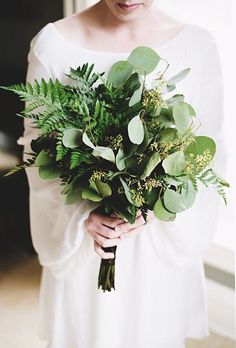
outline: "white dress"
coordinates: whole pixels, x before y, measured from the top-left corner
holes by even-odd
[[[215,191],[201,188],[193,208],[178,215],[174,222],[163,222],[155,219],[148,223],[143,231],[133,237],[125,239],[118,245],[116,263],[116,290],[103,293],[97,286],[100,257],[95,253],[92,239],[85,228],[84,222],[93,208],[92,204],[82,201],[75,205],[64,205],[64,199],[61,195],[57,180],[48,182],[40,179],[36,168],[26,169],[30,187],[30,207],[32,240],[43,269],[40,292],[39,311],[39,337],[43,340],[48,340],[48,348],[182,348],[186,337],[202,338],[208,335],[207,310],[202,254],[213,239],[216,225],[220,198]],[[195,25],[187,24],[182,31],[165,44],[155,48],[159,55],[169,61],[170,67],[166,76],[170,77],[181,70],[190,67],[192,71],[185,80],[178,84],[177,92],[184,93],[187,101],[193,104],[202,123],[199,134],[207,134],[216,140],[219,152],[216,161],[216,167],[221,169],[223,161],[221,147],[221,129],[223,117],[222,106],[222,88],[221,71],[217,49],[214,39],[209,32]],[[67,73],[69,67],[76,67],[86,62],[95,63],[95,70],[99,72],[107,71],[115,61],[126,58],[128,53],[110,53],[87,49],[63,38],[52,23],[48,23],[32,40],[28,60],[27,80],[57,78],[64,83],[68,82]],[[30,151],[30,140],[37,135],[37,131],[29,126],[26,121],[24,136],[21,140],[25,147],[25,152]],[[155,76],[154,72],[149,76],[149,80]]]

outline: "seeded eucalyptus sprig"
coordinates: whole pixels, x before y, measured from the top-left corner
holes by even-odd
[[[108,215],[115,214],[133,224],[139,211],[146,222],[148,210],[153,210],[156,217],[165,221],[173,221],[178,213],[190,208],[194,203],[199,184],[212,185],[227,203],[224,188],[230,186],[213,171],[213,164],[216,148],[214,140],[206,136],[195,136],[198,121],[194,108],[187,102],[182,94],[169,94],[176,89],[176,84],[189,74],[190,69],[183,70],[170,79],[164,77],[170,64],[149,47],[136,47],[126,60],[116,62],[111,68],[106,79],[102,74],[93,72],[94,66],[87,63],[76,69],[70,69],[71,84],[63,85],[59,80],[39,81],[35,80],[34,84],[28,83],[1,88],[16,92],[27,105],[20,115],[31,120],[40,131],[40,136],[31,142],[31,152],[29,159],[11,172],[31,166],[37,167],[41,178],[47,180],[57,180],[62,189],[66,204],[72,204],[84,199],[98,203],[101,212]],[[99,272],[98,287],[105,291],[115,290],[115,258],[107,260],[102,259]],[[148,88],[146,82],[147,76],[155,70],[161,60],[166,61],[166,67],[162,72],[158,72],[152,84],[152,88]],[[102,249],[116,254],[116,247]]]

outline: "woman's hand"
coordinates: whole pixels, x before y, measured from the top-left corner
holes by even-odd
[[[86,227],[89,233],[94,240],[94,245],[95,251],[101,258],[108,259],[113,258],[114,254],[109,252],[105,252],[101,247],[109,247],[117,245],[121,241],[120,237],[124,230],[118,231],[114,230],[118,225],[124,222],[122,219],[114,217],[107,217],[94,211],[90,213],[88,218],[85,222]]]
[[[119,224],[115,227],[115,231],[120,232],[121,232],[121,234],[120,239],[127,238],[133,236],[143,230],[146,223],[140,211],[137,216],[136,220],[134,224],[131,224],[127,222],[123,222]],[[147,216],[147,221],[148,221],[154,218],[154,212],[149,210]]]

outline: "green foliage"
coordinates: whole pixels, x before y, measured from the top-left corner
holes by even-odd
[[[142,175],[142,179],[143,178],[149,177],[158,164],[161,162],[161,158],[159,154],[160,153],[153,153],[149,159],[148,158],[148,162]]]
[[[119,87],[123,85],[131,75],[133,70],[133,67],[129,62],[125,61],[120,61],[116,63],[111,67],[111,68],[108,75],[108,81],[112,83],[114,86],[115,87]]]
[[[182,150],[172,153],[171,154],[163,160],[162,165],[166,173],[170,175],[176,176],[181,175],[186,167],[186,162],[184,154]]]
[[[152,209],[158,218],[165,221],[173,221],[178,213],[189,208],[193,204],[198,187],[198,181],[215,187],[220,195],[226,200],[223,187],[228,185],[215,174],[210,165],[209,158],[215,154],[215,144],[212,138],[192,134],[191,126],[196,115],[192,106],[184,101],[184,95],[177,94],[165,99],[165,94],[175,89],[178,82],[188,75],[190,69],[185,69],[167,81],[164,77],[164,72],[155,79],[152,90],[147,88],[145,79],[147,74],[152,73],[162,58],[153,50],[147,47],[138,47],[132,51],[126,60],[116,62],[109,71],[108,79],[104,79],[102,74],[93,71],[95,65],[87,63],[77,68],[71,68],[68,76],[71,80],[67,86],[56,80],[35,80],[33,84],[29,83],[2,87],[17,94],[27,104],[19,116],[31,119],[42,135],[31,143],[33,152],[30,159],[15,168],[10,174],[18,170],[32,166],[39,166],[39,175],[43,180],[57,179],[63,186],[62,194],[66,195],[65,204],[74,204],[82,198],[99,203],[109,214],[113,212],[133,223],[139,208],[146,219],[148,209]]]
[[[159,198],[154,206],[153,210],[156,217],[161,220],[166,221],[174,221],[176,217],[176,214],[167,210],[164,206],[162,200]]]
[[[128,133],[130,141],[134,144],[140,145],[143,142],[144,138],[144,127],[139,115],[138,115],[131,119],[131,120],[128,125]]]
[[[216,150],[216,145],[213,139],[209,137],[205,136],[196,136],[195,139],[194,143],[191,144],[186,148],[185,153],[188,155],[192,155],[196,158],[199,155],[203,155],[204,153],[204,151],[209,150],[211,156],[214,157]]]
[[[82,134],[83,134],[82,130],[80,130],[76,128],[71,128],[64,130],[62,140],[62,142],[65,147],[73,149],[74,148],[79,147],[82,143]]]
[[[189,127],[191,122],[191,118],[193,115],[193,109],[188,106],[190,105],[182,101],[179,102],[174,104],[173,109],[173,116],[177,130],[179,134],[179,135],[183,135],[187,130]]]
[[[140,74],[148,74],[152,72],[157,66],[158,62],[159,63],[160,59],[159,55],[153,50],[151,48],[143,46],[144,47],[138,47],[132,51],[128,58],[128,62],[134,66]]]
[[[104,73],[98,74],[93,72],[94,64],[90,65],[87,63],[76,69],[70,68],[70,74],[66,75],[76,82],[73,86],[83,94],[90,94],[92,91],[92,87],[103,74]]]

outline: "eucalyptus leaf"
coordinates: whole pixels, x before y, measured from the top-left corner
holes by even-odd
[[[95,183],[98,191],[100,195],[104,197],[108,197],[111,196],[112,192],[111,188],[108,184],[103,182],[99,180],[96,180]]]
[[[95,191],[89,188],[87,188],[82,190],[82,198],[87,200],[87,199],[94,202],[99,202],[104,198]]]
[[[165,86],[163,86],[161,90],[161,91],[163,94],[170,93],[176,89],[176,85],[169,85],[171,86],[167,85]]]
[[[157,200],[157,196],[158,198],[159,196],[160,189],[158,188],[153,188],[151,189],[145,193],[145,200],[147,205],[149,209],[153,210],[155,204]]]
[[[86,132],[84,132],[82,138],[82,142],[83,140],[84,144],[93,149],[95,149],[95,146],[91,141],[88,136]]]
[[[71,129],[66,129],[63,133],[62,142],[64,146],[68,148],[73,148],[71,149],[78,147],[82,142],[82,137],[83,133],[81,130],[74,128],[69,128]]]
[[[172,128],[167,128],[163,130],[162,130],[159,135],[159,140],[161,143],[164,142],[170,142],[174,141],[177,136],[177,132],[176,129]]]
[[[100,146],[96,146],[93,151],[93,156],[98,157],[100,157],[113,163],[115,163],[115,156],[114,152],[111,148],[107,147]]]
[[[203,154],[205,150],[209,149],[211,156],[214,157],[216,150],[216,145],[213,139],[209,137],[205,136],[196,136],[195,139],[195,141],[188,146],[185,151],[186,155],[192,154],[195,158],[197,155],[201,155]]]
[[[65,204],[74,204],[80,201],[82,197],[82,190],[80,189],[76,189],[78,190],[71,190],[67,193],[65,201]]]
[[[156,217],[161,220],[166,221],[174,221],[176,217],[176,214],[169,211],[165,208],[163,204],[161,199],[159,198],[157,202],[155,204],[153,210]]]
[[[191,120],[192,114],[188,104],[182,101],[175,104],[174,103],[173,110],[173,116],[178,133],[181,137],[184,134],[189,127]]]
[[[129,107],[130,107],[136,104],[141,101],[142,96],[143,86],[139,86],[141,87],[135,91],[129,101]]]
[[[170,185],[172,185],[176,187],[177,187],[183,184],[183,182],[180,178],[179,180],[180,177],[176,177],[166,176],[165,178],[165,182]]]
[[[181,196],[179,193],[171,189],[166,189],[163,197],[164,201],[164,206],[170,211],[174,213],[179,213],[185,210],[186,210],[186,208]]]
[[[123,180],[120,176],[119,178],[124,189],[125,195],[128,201],[133,205],[135,205],[135,203],[132,198],[132,196],[130,192],[129,186],[126,184],[125,180]]]
[[[134,92],[140,88],[141,86],[140,78],[138,73],[136,72],[134,72],[128,79],[124,85],[123,88],[124,92],[128,92],[130,93]]]
[[[149,143],[150,138],[149,137],[149,133],[145,123],[143,124],[144,128],[144,138],[141,144],[138,146],[137,153],[142,154],[146,149]]]
[[[188,69],[185,69],[181,71],[174,76],[170,79],[167,82],[167,83],[169,86],[174,85],[184,79],[189,73],[191,69],[190,68],[186,68]]]
[[[144,127],[139,115],[138,115],[131,119],[131,120],[128,125],[128,133],[130,141],[134,144],[140,145],[143,142],[144,138]]]
[[[37,166],[40,166],[38,167],[45,166],[49,166],[53,164],[54,162],[55,164],[55,162],[51,156],[50,158],[50,152],[46,150],[41,150],[39,154],[37,156],[34,163],[36,167]]]
[[[138,71],[143,75],[151,73],[157,66],[160,60],[160,58],[158,54],[152,49],[148,47],[142,46],[141,46],[134,49],[129,56],[127,60],[131,64],[136,68],[140,70]]]
[[[170,175],[181,175],[184,170],[186,167],[186,161],[184,153],[182,150],[172,153],[171,154],[163,160],[162,165],[166,173]]]
[[[174,213],[178,213],[184,211],[192,206],[195,200],[196,194],[196,190],[195,190],[191,181],[187,181],[189,182],[185,183],[181,191],[181,193],[175,191],[171,189],[166,189],[165,193],[164,194],[164,204],[166,208],[170,211]]]
[[[59,167],[55,166],[43,166],[39,167],[39,176],[44,180],[51,180],[60,177],[62,173],[62,171]]]
[[[186,209],[190,208],[193,204],[195,200],[196,196],[196,191],[193,185],[192,181],[188,180],[183,186],[183,187],[181,191],[181,197],[183,202],[184,202]]]
[[[175,95],[170,98],[166,100],[165,99],[165,103],[169,106],[174,106],[177,102],[184,101],[184,95],[180,94],[177,94]]]
[[[119,171],[121,171],[125,169],[125,162],[124,153],[123,149],[119,149],[117,154],[116,157],[116,165]]]
[[[157,153],[153,153],[150,158],[142,175],[142,178],[146,178],[146,177],[150,176],[150,175],[156,167],[161,161],[161,158],[159,154]]]
[[[131,75],[133,71],[134,67],[133,66],[130,62],[126,61],[119,61],[112,65],[112,66],[109,72],[108,77],[108,81],[112,83],[115,87],[119,87],[123,85]]]
[[[125,157],[126,159],[129,158],[137,151],[138,145],[131,143],[130,142],[129,147],[126,147],[125,152]]]

